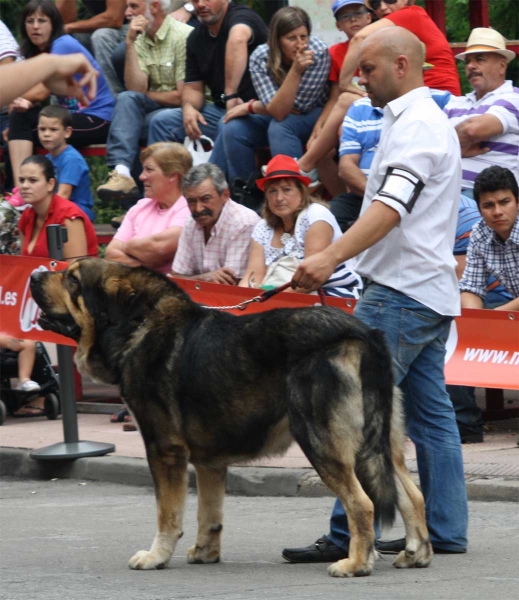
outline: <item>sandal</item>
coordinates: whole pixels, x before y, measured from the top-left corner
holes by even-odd
[[[125,408],[123,409],[117,413],[110,416],[110,422],[113,423],[121,423],[125,421],[129,414],[127,409]]]
[[[41,407],[28,404],[15,411],[12,416],[17,418],[30,417],[40,417],[46,415],[45,409]]]

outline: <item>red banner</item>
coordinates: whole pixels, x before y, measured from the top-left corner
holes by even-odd
[[[31,273],[38,271],[50,271],[61,270],[67,267],[67,263],[56,261],[51,259],[0,255],[0,332],[22,339],[26,338],[44,342],[50,342],[76,346],[75,342],[61,335],[42,330],[37,323],[40,311],[31,295],[29,284]]]
[[[448,342],[445,373],[447,382],[452,384],[504,389],[519,389],[519,312],[465,309],[462,315],[453,322]],[[0,331],[14,337],[35,339],[40,341],[76,345],[69,339],[40,329],[37,323],[39,309],[30,295],[29,278],[34,270],[60,270],[66,267],[67,263],[44,259],[0,255]],[[256,296],[259,291],[249,289],[189,280],[177,279],[176,283],[186,291],[195,302],[211,307],[222,307],[236,315],[249,314],[277,308],[291,308],[312,306],[319,303],[319,297],[292,293],[280,293],[264,303],[251,302],[242,312],[237,305]],[[328,297],[326,303],[351,313],[356,301]]]

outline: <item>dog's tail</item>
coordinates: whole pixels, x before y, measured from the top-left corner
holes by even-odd
[[[375,330],[370,332],[369,351],[363,354],[360,367],[363,386],[363,396],[365,420],[363,430],[363,441],[357,454],[355,472],[363,488],[374,503],[376,520],[385,528],[390,527],[394,522],[398,495],[395,480],[395,472],[392,455],[392,444],[396,431],[401,427],[401,392],[393,383],[391,357],[385,344],[382,332]]]

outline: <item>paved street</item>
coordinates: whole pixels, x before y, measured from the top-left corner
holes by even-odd
[[[230,600],[256,600],[269,598],[326,599],[443,600],[516,600],[519,580],[519,509],[517,503],[470,503],[471,547],[469,554],[458,556],[436,556],[431,567],[423,570],[400,571],[393,568],[391,556],[378,561],[372,577],[349,580],[332,579],[326,573],[326,565],[293,565],[285,563],[279,554],[283,546],[307,545],[326,531],[331,498],[282,498],[230,497],[226,499],[223,562],[215,565],[186,565],[185,554],[195,537],[196,498],[190,494],[186,508],[185,533],[168,568],[162,571],[137,572],[127,569],[128,558],[137,550],[148,549],[155,533],[155,510],[152,488],[142,487],[72,480],[36,481],[5,478],[0,489],[1,513],[0,577],[3,600],[120,600],[221,599]],[[402,527],[397,525],[392,536],[402,536]]]

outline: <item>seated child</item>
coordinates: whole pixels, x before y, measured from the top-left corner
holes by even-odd
[[[93,209],[93,199],[91,191],[91,185],[88,165],[79,152],[73,147],[67,145],[67,139],[72,135],[72,118],[68,110],[60,106],[50,105],[40,110],[38,122],[38,134],[41,145],[50,152],[47,156],[52,163],[56,172],[58,184],[57,194],[63,198],[69,199],[80,207],[93,222],[95,215]]]

